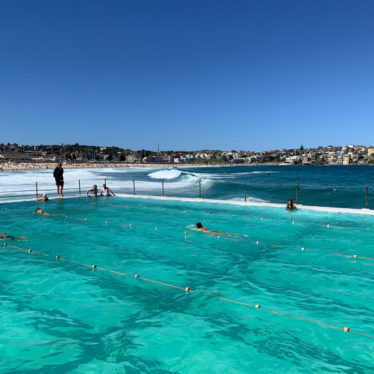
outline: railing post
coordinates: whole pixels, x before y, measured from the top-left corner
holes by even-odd
[[[201,187],[201,180],[199,180],[199,198],[203,197],[202,196]]]
[[[298,194],[298,184],[296,184],[296,204],[298,204],[298,199],[299,201]]]
[[[244,201],[246,202],[247,201],[246,190],[246,183],[244,183]]]
[[[133,182],[133,194],[136,195],[135,181],[134,179]]]
[[[105,177],[104,181],[105,185],[107,183],[107,179]]]
[[[164,178],[162,181],[162,196],[165,196],[164,185]]]
[[[81,195],[81,184],[79,179],[78,181],[79,191],[79,195]]]
[[[370,209],[367,207],[369,207],[368,200],[368,185],[366,185],[366,209]]]
[[[38,182],[36,182],[36,196],[37,198],[39,194],[38,191]]]

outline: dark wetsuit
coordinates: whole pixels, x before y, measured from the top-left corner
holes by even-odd
[[[63,186],[64,182],[63,177],[63,172],[64,172],[62,167],[58,166],[55,169],[53,174],[56,182],[57,187],[58,186]]]

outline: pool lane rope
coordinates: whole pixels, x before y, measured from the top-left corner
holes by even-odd
[[[307,225],[316,226],[324,228],[351,229],[357,229],[366,231],[370,231],[374,228],[368,227],[363,227],[365,228],[354,226],[341,226],[328,223],[326,223],[320,224],[322,223],[307,222],[296,220],[295,219],[289,220],[285,220],[293,225]],[[275,221],[275,220],[271,218],[259,217],[253,217],[247,216],[243,218],[246,220],[250,220],[271,221]],[[231,215],[227,214],[213,213],[208,212],[208,213],[204,212],[200,214],[204,214],[202,215],[223,216],[228,217]]]
[[[288,221],[293,225],[309,225],[327,228],[348,229],[358,229],[366,231],[370,231],[373,229],[369,227],[363,228],[352,226],[342,226],[330,224],[329,223],[325,224],[321,224],[310,222],[306,222],[294,220]],[[82,221],[86,222],[89,220],[86,218],[81,218],[69,216],[61,214],[54,214],[50,216],[62,217],[73,220],[78,221]],[[261,217],[262,218],[245,217],[246,220],[248,220],[274,221],[274,219]],[[146,209],[155,210],[159,211],[164,209],[149,208],[145,207],[143,208]],[[214,216],[230,216],[223,214],[214,214]],[[132,224],[125,224],[117,223],[118,225],[132,226]],[[248,237],[246,234],[235,234],[238,236]],[[210,215],[210,212],[204,212],[200,214]],[[105,220],[105,223],[110,223],[110,220]],[[184,213],[186,214],[187,212],[185,209]],[[109,205],[116,205],[114,204],[106,204]],[[124,207],[128,207],[127,205]]]
[[[191,231],[189,227],[187,227],[188,231],[184,231],[185,238],[189,234],[194,234],[201,233],[207,236],[227,239],[230,239],[230,235],[226,235],[217,233],[206,232],[194,230]],[[374,261],[374,258],[366,257],[355,254],[351,255],[333,252],[327,252],[323,251],[325,255],[337,256],[349,258],[360,259],[365,260]],[[260,241],[250,241],[248,242],[257,246],[262,245],[267,245],[278,248],[298,248],[300,247],[282,245]],[[302,247],[300,249],[301,251],[316,252],[323,252],[318,249],[313,249]],[[238,236],[234,236],[234,238],[238,239]],[[244,235],[242,234],[235,234],[238,235]]]
[[[206,233],[202,232],[205,234],[210,234],[207,236],[212,236],[228,240],[236,240],[241,239],[248,238],[248,234],[234,234],[216,233],[212,232]],[[374,261],[374,258],[359,256],[356,254],[351,255],[339,253],[328,253],[329,255],[336,256],[359,259],[365,260]],[[260,245],[260,244],[269,245],[273,247],[281,248],[285,248],[287,246],[271,243],[262,242],[258,241],[250,241],[251,244]],[[64,217],[67,219],[71,219],[73,220],[86,222],[89,220],[86,218],[80,218],[62,215],[54,215],[60,217]],[[130,223],[113,223],[111,224],[116,224],[133,228],[133,225]],[[317,249],[306,249],[304,246],[300,249],[303,251],[320,251]],[[330,227],[339,227],[328,224],[321,226]],[[103,221],[108,224],[112,222],[109,220]],[[159,227],[155,225],[155,231],[158,231]],[[188,232],[184,230],[184,234],[187,236]],[[270,219],[266,219],[262,217],[261,220],[272,220]],[[187,227],[188,230],[191,230],[191,228]],[[292,221],[293,224],[296,221]],[[194,232],[197,230],[192,230]],[[291,245],[287,247],[292,247]],[[370,230],[369,228],[366,230]]]
[[[305,225],[310,225],[327,228],[348,229],[358,229],[368,231],[370,231],[374,228],[368,227],[364,228],[352,226],[342,226],[326,223],[328,224],[322,224],[311,222],[306,222],[293,219],[289,221],[287,219],[287,221],[294,225],[296,224]],[[274,219],[261,217],[260,218],[256,217],[250,217],[246,216],[245,219],[248,220],[274,221]],[[227,217],[231,215],[228,214],[216,213],[207,211],[209,212],[203,212],[200,214],[206,215],[219,216],[223,216]],[[128,205],[114,204],[108,203],[110,204],[104,204],[104,206],[109,206],[107,205],[118,207],[124,207],[129,208],[129,206]],[[145,209],[156,210],[163,210],[165,209],[153,208],[149,208],[144,206],[143,208]],[[187,210],[184,210],[183,213],[187,215]]]
[[[251,304],[223,297],[209,292],[191,289],[190,287],[183,287],[147,278],[142,277],[138,274],[133,275],[128,273],[121,272],[110,269],[100,267],[96,265],[88,264],[82,262],[78,260],[70,259],[59,256],[54,256],[44,252],[25,248],[13,245],[8,243],[4,243],[4,247],[16,249],[31,254],[38,254],[47,257],[54,257],[56,260],[70,262],[86,267],[90,268],[94,271],[104,271],[119,276],[130,276],[138,280],[155,284],[183,291],[187,294],[192,293],[202,294],[222,301],[240,305],[245,307],[264,310],[273,314],[285,316],[299,320],[319,325],[323,327],[340,330],[347,333],[350,333],[359,335],[374,339],[374,336],[350,329],[348,326],[341,327],[328,324],[284,312],[277,311],[257,304]]]

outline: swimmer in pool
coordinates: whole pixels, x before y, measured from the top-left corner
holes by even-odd
[[[93,187],[86,192],[86,196],[97,197],[98,195],[98,189],[96,184],[94,185],[93,186]]]
[[[41,209],[38,207],[37,207],[34,212],[35,213],[42,215],[49,216],[57,216],[54,214],[50,214],[52,213],[45,212]]]
[[[21,240],[26,238],[26,236],[15,237],[11,235],[9,235],[5,233],[0,233],[0,241],[7,239],[12,240]]]
[[[196,224],[196,228],[192,228],[192,230],[194,230],[204,232],[216,234],[220,234],[220,232],[218,231],[213,231],[203,227],[204,226],[200,223],[202,222],[197,222]]]
[[[295,205],[294,205],[292,200],[290,199],[287,204],[286,207],[287,210],[293,210],[297,209]]]
[[[9,239],[13,240],[16,238],[13,236],[9,235],[5,233],[0,233],[0,240]]]
[[[232,236],[237,237],[248,237],[248,235],[244,234],[239,234],[223,232],[218,231],[214,230],[210,230],[206,228],[205,229],[201,223],[202,222],[198,222],[197,221],[195,229],[190,227],[191,230],[197,231],[209,234],[220,235]]]

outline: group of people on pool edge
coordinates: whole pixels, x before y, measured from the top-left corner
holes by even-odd
[[[54,170],[53,175],[54,176],[57,190],[57,197],[63,197],[64,180],[63,176],[64,170],[61,163],[59,163]],[[112,196],[116,196],[114,192],[104,183],[100,193],[100,196],[108,197],[112,195]],[[95,197],[99,196],[98,191],[96,183],[92,188],[87,191],[86,195],[88,196]],[[37,194],[36,201],[44,202],[49,200],[46,194]]]
[[[63,197],[63,192],[64,182],[63,175],[64,171],[62,167],[62,164],[60,162],[55,169],[53,174],[55,179],[57,189],[57,193],[58,197]],[[104,183],[101,191],[100,196],[104,196],[109,197],[110,195],[115,196],[115,193]],[[87,191],[86,195],[88,196],[97,197],[98,195],[98,189],[96,183],[92,188]]]
[[[115,196],[116,196],[114,192],[105,184],[103,184],[103,187],[101,191],[100,196],[109,197],[110,195]],[[98,191],[98,189],[96,183],[93,187],[86,192],[86,196],[97,197],[99,196]],[[38,207],[34,210],[34,213],[43,215],[52,216],[56,216],[56,214],[52,214],[45,211]],[[36,199],[38,201],[49,201],[48,197],[44,194],[42,195],[38,195]]]
[[[103,187],[100,193],[100,196],[109,197],[110,195],[115,196],[116,196],[114,192],[113,192],[104,182]],[[98,195],[98,188],[96,184],[94,186],[86,192],[86,196],[97,197]]]

